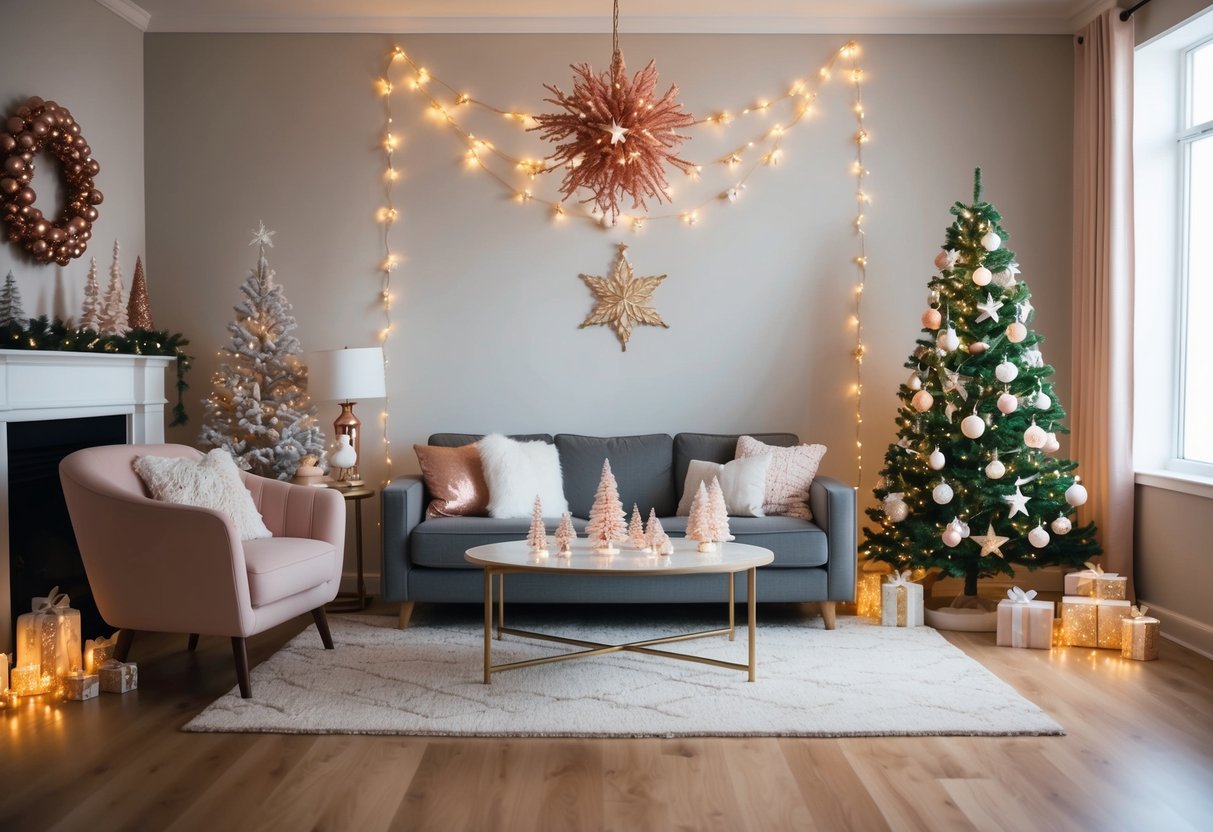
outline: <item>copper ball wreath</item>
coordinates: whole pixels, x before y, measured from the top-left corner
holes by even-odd
[[[55,102],[32,96],[4,120],[0,138],[0,215],[7,225],[7,239],[24,247],[37,262],[65,265],[85,252],[103,195],[95,186],[94,179],[100,169],[78,124],[68,110]],[[56,219],[49,220],[35,204],[37,195],[32,186],[35,158],[41,150],[58,159],[66,189],[64,205]]]

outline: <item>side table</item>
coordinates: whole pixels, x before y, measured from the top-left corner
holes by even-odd
[[[376,494],[373,489],[358,487],[340,490],[345,501],[354,503],[355,546],[357,577],[357,592],[339,592],[334,601],[327,605],[327,610],[335,612],[347,612],[366,610],[370,600],[366,595],[364,580],[362,502]]]

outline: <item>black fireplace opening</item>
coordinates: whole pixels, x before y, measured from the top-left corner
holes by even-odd
[[[73,532],[59,478],[58,467],[61,460],[76,450],[103,445],[122,444],[127,441],[127,416],[120,415],[7,423],[8,455],[10,586],[14,633],[16,616],[30,610],[31,598],[45,595],[53,586],[68,594],[73,608],[80,610],[83,638],[93,638],[111,633],[96,607]]]

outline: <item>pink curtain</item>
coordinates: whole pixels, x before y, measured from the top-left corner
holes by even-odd
[[[1104,552],[1104,569],[1133,577],[1134,473],[1132,463],[1133,234],[1132,142],[1134,21],[1121,21],[1115,8],[1100,15],[1075,37],[1073,316],[1071,453],[1090,498],[1079,512],[1079,521],[1094,520]]]

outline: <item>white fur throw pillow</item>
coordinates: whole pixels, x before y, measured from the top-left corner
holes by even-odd
[[[217,510],[231,518],[241,540],[273,537],[255,506],[251,494],[242,481],[237,467],[229,452],[219,448],[211,450],[202,460],[180,458],[147,456],[137,457],[133,467],[156,500]]]
[[[554,445],[541,441],[520,442],[498,434],[487,435],[477,443],[489,492],[488,511],[490,516],[496,518],[522,518],[531,516],[536,494],[541,498],[544,517],[558,517],[569,509],[564,495],[562,477],[558,452]]]
[[[809,490],[827,448],[822,444],[804,444],[792,447],[781,447],[768,445],[750,436],[742,435],[738,440],[735,456],[739,458],[770,454],[771,460],[767,473],[764,511],[766,515],[784,515],[810,520],[813,516],[808,506]]]
[[[733,460],[724,464],[698,460],[690,461],[683,492],[676,512],[678,516],[689,516],[691,504],[701,482],[708,487],[714,477],[718,478],[724,496],[728,515],[764,517],[763,505],[766,488],[766,481],[771,458],[768,453],[756,456]]]

